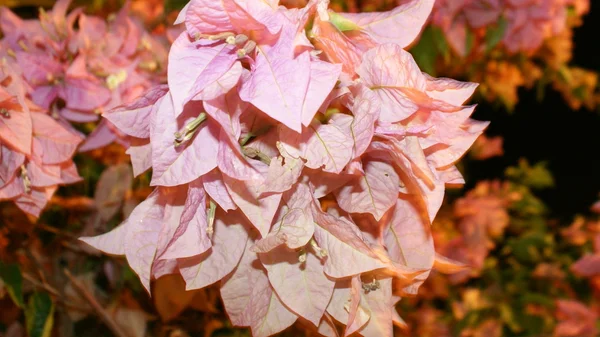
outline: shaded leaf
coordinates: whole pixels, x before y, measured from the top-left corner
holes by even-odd
[[[4,282],[4,285],[14,303],[19,307],[23,307],[24,303],[22,289],[22,277],[19,266],[16,264],[5,264],[0,261],[0,280]]]
[[[32,294],[29,300],[27,308],[25,312],[26,320],[26,325],[28,336],[33,337],[50,337],[54,321],[54,304],[47,293],[35,292],[37,293]]]

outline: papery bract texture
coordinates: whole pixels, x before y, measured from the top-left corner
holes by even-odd
[[[336,336],[333,319],[346,326],[345,335],[392,336],[392,323],[402,321],[394,309],[400,295],[415,294],[435,264],[445,266],[435,251],[430,227],[442,203],[446,184],[462,184],[462,176],[454,165],[488,125],[469,118],[475,107],[463,105],[476,88],[476,84],[433,78],[421,72],[411,55],[404,50],[420,32],[434,1],[412,0],[388,13],[339,14],[327,9],[328,1],[309,1],[304,8],[288,9],[276,1],[226,0],[219,2],[192,0],[177,19],[186,28],[170,49],[169,84],[146,93],[139,101],[105,114],[117,128],[137,139],[129,149],[137,173],[152,167],[155,192],[115,233],[137,233],[144,227],[142,243],[127,243],[123,250],[110,243],[111,234],[83,240],[110,254],[125,254],[147,288],[151,278],[166,273],[181,273],[189,290],[219,282],[225,309],[233,324],[250,327],[254,336],[269,336],[284,330],[300,318],[321,334]]]

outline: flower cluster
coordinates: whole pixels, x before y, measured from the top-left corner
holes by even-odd
[[[22,211],[37,217],[60,184],[70,184],[81,180],[72,159],[74,153],[82,138],[48,115],[46,110],[32,102],[31,97],[27,91],[31,89],[22,79],[22,73],[18,73],[18,67],[13,66],[10,60],[2,58],[0,64],[0,200],[12,200]]]
[[[447,276],[434,271],[420,289],[418,296],[401,302],[401,313],[406,313],[405,317],[408,327],[400,336],[480,336],[497,337],[509,335],[551,336],[560,337],[586,337],[597,336],[598,300],[600,296],[600,235],[600,223],[597,219],[577,217],[571,227],[563,228],[559,221],[550,219],[543,203],[533,195],[529,187],[540,186],[529,179],[517,178],[514,171],[521,171],[524,176],[529,168],[520,163],[518,167],[512,167],[505,173],[509,180],[504,182],[482,182],[461,198],[441,210],[434,225],[435,245],[440,251],[474,268],[472,272],[464,271]],[[589,286],[584,282],[580,278],[589,278]],[[456,231],[460,237],[455,239]]]
[[[35,104],[66,126],[68,122],[83,123],[96,121],[101,113],[136,99],[148,89],[162,82],[166,71],[167,41],[147,33],[142,25],[131,17],[127,6],[107,18],[84,15],[82,7],[68,12],[71,0],[58,0],[51,12],[41,9],[39,19],[23,20],[6,8],[0,8],[0,30],[4,36],[0,43],[0,56],[10,60],[11,66],[17,66],[27,86],[27,93]],[[116,141],[126,145],[128,140],[106,121],[102,121],[81,147],[79,151],[86,151],[102,147]]]
[[[421,68],[430,74],[464,78],[481,84],[478,93],[488,101],[500,103],[509,109],[513,109],[518,100],[518,88],[533,88],[537,83],[539,92],[547,85],[560,92],[565,100],[574,111],[583,107],[592,110],[600,103],[597,74],[593,71],[571,66],[573,43],[573,30],[582,24],[582,18],[590,11],[590,0],[437,0],[435,4],[425,30],[410,49]],[[332,7],[341,8],[354,12],[387,10],[396,3],[402,4],[407,0],[389,1],[352,1],[332,0]],[[281,0],[287,4],[298,6],[308,0]]]
[[[129,219],[109,233],[82,240],[107,253],[125,256],[147,290],[153,277],[180,272],[188,289],[202,288],[219,281],[226,312],[235,325],[250,326],[255,336],[269,336],[287,328],[300,318],[313,324],[324,335],[334,335],[333,319],[346,325],[346,334],[357,332],[365,336],[393,336],[392,323],[401,321],[393,307],[402,295],[415,294],[437,260],[429,227],[441,206],[446,184],[464,183],[454,164],[489,124],[469,119],[475,106],[462,106],[477,86],[444,78],[433,78],[422,72],[405,49],[419,33],[433,6],[433,0],[412,0],[389,12],[354,14],[332,12],[326,0],[310,1],[305,7],[288,9],[276,1],[232,0],[193,0],[182,10],[177,21],[186,28],[171,47],[168,63],[168,85],[155,87],[136,102],[103,115],[132,140],[129,151],[136,175],[151,168],[154,192],[131,213]],[[453,262],[437,257],[445,265]]]
[[[454,1],[448,0],[436,1],[432,16],[432,23],[442,29],[451,47],[461,56],[466,56],[474,47],[479,54],[485,50],[486,32],[498,25],[499,20],[503,26],[497,38],[511,54],[522,52],[530,55],[537,51],[542,45],[543,41],[561,33],[567,28],[567,10],[572,7],[577,16],[581,16],[589,11],[589,0],[485,0],[481,1],[469,0]]]
[[[495,246],[494,239],[501,237],[509,223],[508,206],[519,199],[518,193],[511,192],[510,185],[506,183],[483,181],[478,184],[474,190],[468,192],[466,196],[458,200],[454,205],[454,215],[457,219],[456,228],[458,235],[453,238],[444,238],[438,234],[436,243],[440,252],[455,260],[462,262],[469,266],[470,270],[465,270],[449,276],[450,280],[455,283],[466,282],[469,278],[478,276],[484,265],[484,261]]]
[[[468,76],[474,80],[482,82],[482,94],[492,100],[500,99],[509,109],[517,102],[516,90],[521,86],[532,87],[535,82],[551,83],[555,89],[560,91],[573,109],[578,109],[583,105],[592,109],[598,102],[596,91],[597,80],[591,72],[578,68],[571,68],[567,66],[571,59],[572,41],[572,29],[581,24],[581,19],[589,10],[590,5],[589,0],[485,0],[481,1],[465,0],[457,1],[443,0],[436,2],[431,18],[432,26],[440,29],[444,39],[458,58],[471,60],[486,59],[481,65],[475,67],[481,76]],[[528,56],[529,60],[523,61],[513,60],[518,53]],[[473,69],[464,71],[472,73]]]

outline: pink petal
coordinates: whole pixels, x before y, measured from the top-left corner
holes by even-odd
[[[447,78],[433,78],[426,74],[423,74],[427,80],[426,91],[429,97],[459,106],[463,104],[471,97],[478,86],[478,83],[466,82],[462,82]]]
[[[224,95],[234,88],[238,83],[242,75],[244,69],[242,66],[241,62],[235,62],[228,71],[223,74],[220,78],[209,84],[199,93],[193,97],[193,100],[202,100],[206,101],[215,99],[222,95]]]
[[[280,149],[281,156],[272,159],[265,179],[265,183],[262,185],[261,192],[264,193],[281,193],[290,189],[298,180],[303,170],[304,164],[300,158],[294,158],[287,153],[284,148],[280,146],[279,151]]]
[[[212,247],[203,254],[185,259],[178,259],[178,267],[186,283],[186,290],[199,289],[205,287],[221,279],[235,269],[241,259],[247,244],[248,239],[247,224],[239,212],[230,212],[226,213],[218,211],[215,217],[214,232],[212,239]]]
[[[126,239],[127,234],[126,233],[130,226],[128,221],[126,221],[112,230],[111,231],[101,235],[93,237],[82,237],[78,239],[97,249],[102,251],[107,254],[116,255],[125,255],[127,250]]]
[[[231,178],[243,181],[256,180],[261,180],[261,177],[257,170],[250,164],[250,159],[243,155],[241,148],[238,142],[232,142],[230,134],[224,129],[220,130],[217,159],[217,165],[220,171],[225,175]]]
[[[330,314],[339,322],[346,325],[344,336],[348,336],[362,328],[370,319],[370,313],[363,308],[360,304],[361,300],[362,285],[360,280],[360,276],[355,276],[350,279],[341,280],[337,282],[333,292],[331,300],[326,311]]]
[[[333,89],[341,73],[342,68],[342,64],[333,64],[317,60],[312,60],[310,63],[310,80],[306,94],[306,96],[302,110],[302,124],[308,127],[311,123],[313,118],[325,100],[329,95]]]
[[[365,326],[359,332],[364,336],[393,337],[393,318],[392,311],[395,310],[392,298],[392,282],[391,278],[379,279],[380,288],[366,294],[363,292],[361,300],[361,304],[371,313],[371,317]]]
[[[221,285],[221,295],[226,311],[232,323],[239,326],[251,326],[253,336],[267,336],[275,334],[289,327],[296,321],[297,317],[284,306],[272,289],[265,271],[254,253],[250,252],[247,248],[238,266],[230,276]]]
[[[204,45],[198,42],[193,42],[184,31],[173,44],[169,55],[168,66],[168,82],[172,97],[176,116],[182,112],[185,104],[204,89],[218,80],[228,71],[237,59],[235,52],[235,47],[226,43],[216,43],[212,45]]]
[[[150,283],[152,266],[157,249],[158,240],[163,226],[164,206],[161,202],[160,190],[156,189],[148,198],[137,206],[130,216],[122,226],[126,225],[128,227],[125,233],[126,257],[130,266],[137,274],[142,284],[147,291],[150,292]]]
[[[352,118],[349,116],[338,114],[337,118],[332,118],[328,124],[321,124],[314,122],[304,134],[301,145],[303,156],[306,160],[305,166],[314,169],[322,168],[325,172],[340,173],[352,158],[354,143],[349,128]]]
[[[291,249],[297,249],[302,247],[309,243],[313,236],[314,232],[314,221],[310,207],[310,203],[312,196],[308,187],[304,184],[298,184],[295,189],[291,190],[283,195],[283,205],[280,210],[277,220],[270,233],[264,238],[256,242],[256,246],[251,251],[265,253],[270,251],[279,245],[284,244]]]
[[[70,132],[48,115],[40,113],[31,113],[33,125],[33,132],[34,136],[33,145],[33,152],[39,155],[44,164],[59,164],[71,159],[82,139]]]
[[[190,36],[194,37],[198,34],[212,34],[224,32],[231,32],[236,30],[231,23],[229,16],[224,7],[224,1],[202,0],[192,0],[186,6],[186,10],[181,12],[185,13],[185,21],[187,32]],[[181,21],[178,17],[177,21]]]
[[[237,209],[237,206],[232,199],[228,192],[222,177],[221,173],[216,169],[209,172],[202,177],[203,181],[203,185],[206,192],[210,197],[213,200],[225,211],[233,210]]]
[[[378,222],[383,216],[396,202],[398,195],[400,180],[392,165],[383,161],[375,160],[369,160],[364,163],[365,175],[358,177],[335,192],[336,198],[340,207],[347,212],[352,213],[371,213]]]
[[[358,66],[361,62],[361,56],[364,51],[361,46],[357,46],[352,39],[341,32],[330,22],[321,20],[319,17],[315,17],[313,28],[311,32],[313,36],[313,42],[316,48],[323,51],[326,56],[328,61],[335,64],[342,64],[342,68],[343,72],[350,75],[354,75]]]
[[[134,176],[138,176],[146,171],[151,168],[152,164],[152,146],[149,139],[130,138],[130,146],[126,152],[130,157],[131,162],[133,167]]]
[[[25,159],[25,155],[19,152],[16,152],[1,144],[0,145],[0,180],[7,182],[12,178],[18,168],[23,164]]]
[[[313,193],[315,198],[321,198],[329,194],[342,186],[355,177],[349,174],[337,174],[325,172],[318,170],[313,170],[305,169],[305,174],[309,179],[309,184]]]
[[[202,185],[202,181],[199,179],[189,184],[188,190],[184,208],[179,224],[165,252],[160,255],[159,259],[171,259],[192,257],[203,253],[211,247],[211,242],[206,232],[207,226],[206,199],[204,190]]]
[[[359,13],[355,14],[349,13],[340,13],[341,16],[352,21],[362,30],[366,32],[376,41],[381,44],[386,43],[393,43],[398,45],[402,48],[409,46],[420,33],[430,14],[435,0],[412,0],[403,4],[388,12]]]
[[[23,194],[18,198],[15,201],[16,206],[25,212],[37,218],[41,213],[46,206],[49,200],[57,189],[57,186],[50,186],[52,187],[38,188],[33,188],[30,193]]]
[[[176,118],[171,101],[168,96],[163,101],[152,121],[152,161],[153,173],[151,185],[175,186],[187,183],[192,181],[216,167],[218,143],[217,136],[218,129],[209,119],[201,125],[193,138],[178,147],[174,145],[175,133],[181,130],[190,118],[195,118],[200,108],[200,103],[189,104],[180,118]]]
[[[150,138],[150,123],[152,111],[159,107],[162,100],[168,92],[168,85],[161,85],[153,88],[148,91],[141,97],[131,104],[118,107],[102,115],[117,127],[122,132],[130,136],[140,138]]]
[[[263,238],[267,236],[271,227],[273,220],[281,199],[281,194],[273,194],[265,196],[261,196],[259,191],[261,183],[260,181],[240,181],[224,176],[224,182],[233,200],[250,221],[254,227],[258,230]]]
[[[357,71],[360,76],[363,83],[374,91],[381,103],[381,108],[380,121],[394,123],[405,119],[417,111],[418,107],[411,97],[412,91],[424,92],[427,84],[426,79],[418,67],[411,54],[402,49],[400,46],[392,44],[385,44],[372,49],[367,52],[363,55],[363,61]]]
[[[23,72],[23,76],[27,82],[35,85],[36,86],[49,83],[47,78],[63,74],[65,70],[61,64],[48,55],[43,55],[25,52],[16,52],[17,58],[16,58],[19,65]]]
[[[389,221],[389,225],[384,237],[387,250],[392,260],[406,266],[418,269],[422,269],[427,271],[415,277],[415,281],[403,288],[402,291],[409,294],[417,294],[418,288],[427,278],[435,260],[435,252],[428,218],[423,220],[418,208],[414,205],[412,200],[398,199]]]
[[[379,114],[381,109],[381,105],[376,95],[364,86],[360,86],[354,89],[356,95],[353,100],[352,104],[349,108],[352,112],[354,116],[351,128],[354,141],[354,159],[360,156],[365,152],[372,140],[375,131],[375,123],[379,118]]]
[[[43,167],[40,166],[35,163],[30,161],[27,165],[27,173],[30,179],[32,186],[39,187],[46,187],[58,185],[62,182],[60,175],[60,167],[52,165],[47,165]]]
[[[80,123],[85,123],[94,122],[98,120],[98,116],[96,113],[84,112],[77,111],[65,108],[64,108],[59,111],[61,117],[71,122]]]
[[[118,138],[107,125],[107,121],[102,120],[96,127],[92,133],[87,137],[79,148],[79,152],[85,152],[93,150],[102,148],[110,144]]]
[[[298,260],[298,253],[283,246],[268,253],[259,254],[260,259],[268,274],[270,282],[276,292],[283,303],[295,313],[311,322],[317,327],[319,324],[331,297],[335,283],[326,276],[323,272],[323,268],[319,259],[311,253],[307,254],[305,262],[301,264]]]
[[[2,141],[10,147],[24,154],[30,155],[32,147],[32,119],[28,111],[23,111],[19,106],[18,110],[8,109],[9,117],[0,116],[0,140]],[[0,104],[4,105],[6,101],[4,102],[0,102]]]
[[[297,132],[301,132],[303,108],[310,81],[310,57],[307,51],[295,58],[290,55],[281,55],[286,47],[282,41],[265,53],[259,47],[255,65],[250,79],[242,84],[240,91],[241,99],[251,103],[269,116]]]
[[[319,226],[315,226],[315,238],[320,247],[326,250],[328,255],[325,261],[324,272],[329,276],[335,278],[341,278],[359,274],[365,272],[386,267],[386,264],[379,260],[375,253],[365,241],[357,226],[344,218],[340,218],[318,211],[313,211],[315,222]]]
[[[577,261],[571,266],[571,270],[573,270],[577,275],[585,277],[591,277],[600,274],[600,255],[587,255],[583,257]]]

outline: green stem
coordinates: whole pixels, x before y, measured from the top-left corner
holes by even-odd
[[[265,154],[258,150],[254,148],[248,147],[243,147],[242,150],[243,154],[247,157],[258,160],[270,166],[271,160],[272,159]]]
[[[207,115],[204,111],[195,119],[186,125],[182,131],[174,134],[175,137],[174,146],[177,147],[181,145],[191,139],[197,131],[200,126],[207,119]]]

